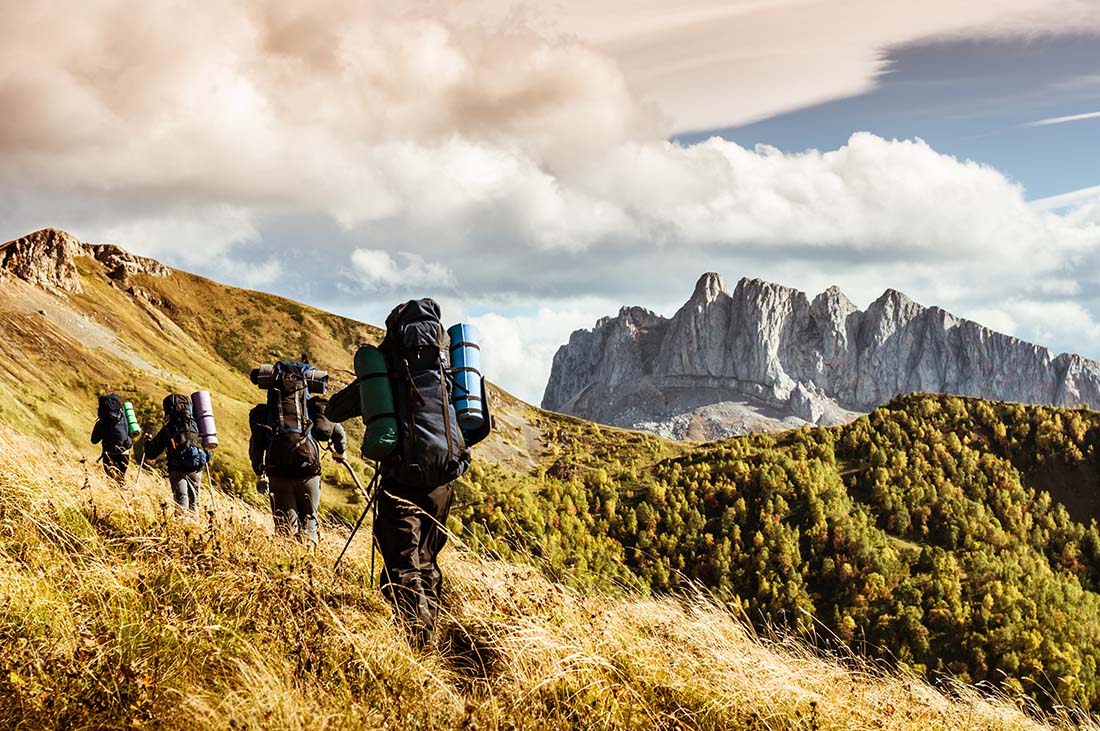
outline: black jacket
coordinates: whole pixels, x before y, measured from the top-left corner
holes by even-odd
[[[361,409],[359,395],[359,383],[354,381],[329,398],[326,414],[330,421],[338,423],[361,416]]]

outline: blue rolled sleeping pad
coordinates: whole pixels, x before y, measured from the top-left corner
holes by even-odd
[[[448,335],[450,339],[450,361],[455,383],[452,398],[460,428],[464,431],[475,431],[485,423],[479,341],[480,335],[475,325],[459,323],[448,329]]]

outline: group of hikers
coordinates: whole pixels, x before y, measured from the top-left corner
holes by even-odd
[[[362,519],[374,508],[373,539],[382,559],[382,592],[409,626],[414,643],[422,647],[434,643],[441,583],[437,557],[447,540],[445,526],[453,498],[455,481],[470,467],[470,447],[487,437],[492,427],[480,364],[476,328],[462,323],[444,331],[439,305],[429,297],[399,304],[386,319],[386,334],[379,346],[361,345],[354,356],[356,379],[326,400],[328,375],[306,361],[280,361],[253,369],[249,377],[267,396],[249,412],[250,439],[248,453],[259,493],[268,495],[277,532],[317,545],[322,443],[360,484],[346,457],[347,436],[341,422],[360,417],[365,430],[361,453],[377,463]],[[209,394],[201,390],[189,396],[173,393],[163,399],[165,423],[155,436],[144,441],[141,466],[164,455],[177,513],[197,517],[203,469],[208,467],[217,440]],[[119,481],[124,481],[135,439],[142,436],[132,405],[113,393],[102,396],[90,441],[101,444],[105,473]]]

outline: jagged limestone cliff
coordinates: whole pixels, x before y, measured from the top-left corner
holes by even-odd
[[[623,308],[617,317],[601,319],[592,330],[576,331],[556,355],[542,406],[613,425],[643,428],[679,438],[711,438],[749,431],[779,429],[806,423],[829,424],[843,422],[900,394],[918,391],[937,392],[1040,404],[1100,406],[1100,364],[1076,355],[1059,354],[956,317],[938,307],[924,307],[891,288],[862,312],[834,286],[811,299],[799,291],[757,279],[741,279],[731,293],[716,273],[702,275],[691,298],[670,320],[640,308]]]
[[[79,255],[92,257],[101,264],[110,279],[124,281],[130,276],[141,273],[161,277],[169,276],[170,270],[155,260],[132,254],[112,244],[85,244],[66,232],[48,227],[0,245],[0,276],[12,275],[48,290],[81,293],[82,288],[75,260]]]

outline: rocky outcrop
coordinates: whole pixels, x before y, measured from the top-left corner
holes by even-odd
[[[84,244],[66,232],[50,228],[46,228],[0,246],[0,274],[14,276],[51,291],[80,293],[82,288],[75,260],[77,256],[90,256],[102,265],[109,279],[123,282],[133,275],[139,273],[162,277],[170,274],[169,268],[152,259],[135,255],[111,244]]]
[[[83,253],[83,244],[66,232],[48,228],[0,245],[0,273],[14,276],[46,289],[77,293],[83,291],[74,259]]]
[[[153,276],[164,277],[170,274],[169,268],[153,259],[132,254],[112,244],[85,244],[85,253],[96,259],[104,268],[109,278],[116,280],[125,280],[136,274],[145,274]]]
[[[937,307],[924,307],[895,290],[888,290],[862,312],[834,286],[810,300],[804,293],[757,279],[742,279],[730,293],[717,274],[707,273],[699,281],[691,298],[670,320],[637,308],[623,308],[618,317],[601,319],[593,330],[577,331],[557,353],[542,406],[617,426],[646,428],[669,435],[708,438],[752,430],[785,428],[801,423],[830,424],[847,420],[899,395],[919,390],[1041,404],[1100,406],[1100,364],[1076,355],[1053,355],[1049,350],[962,320]]]

